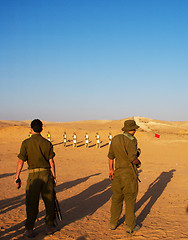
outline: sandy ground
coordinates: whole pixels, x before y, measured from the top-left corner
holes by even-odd
[[[45,122],[42,135],[46,138],[48,130],[50,131],[56,155],[55,159],[58,184],[56,188],[57,195],[62,211],[63,221],[58,223],[60,230],[52,235],[48,236],[44,235],[44,218],[45,214],[43,202],[40,200],[39,216],[36,225],[36,231],[37,235],[34,239],[48,239],[109,240],[132,239],[141,240],[150,239],[154,240],[163,239],[173,240],[182,239],[188,239],[188,176],[187,172],[188,166],[188,122],[168,122],[138,117],[134,119],[143,127],[136,134],[137,139],[142,152],[140,159],[142,163],[140,174],[139,192],[137,200],[136,210],[137,222],[143,227],[131,237],[125,234],[124,213],[124,209],[121,217],[119,227],[114,231],[109,230],[109,225],[111,198],[111,191],[110,187],[111,183],[108,179],[108,166],[107,155],[109,147],[108,142],[108,135],[110,131],[114,135],[121,132],[124,120],[112,121],[90,121],[63,123],[51,123]],[[22,140],[28,137],[29,131],[29,127],[28,122],[22,122],[0,121],[0,178],[1,184],[0,207],[0,238],[4,240],[7,239],[23,239],[25,215],[25,189],[28,172],[26,163],[21,176],[23,182],[21,190],[16,189],[14,182],[17,158]],[[78,148],[72,148],[72,135],[75,130],[78,137]],[[95,137],[97,130],[101,137],[101,148],[97,149],[95,145]],[[87,131],[90,138],[90,147],[86,149],[84,143],[84,136]],[[66,148],[62,144],[63,138],[63,133],[66,129],[69,141]],[[155,138],[155,133],[159,134],[160,138]]]

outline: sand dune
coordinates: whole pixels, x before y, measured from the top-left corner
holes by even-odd
[[[108,120],[94,121],[67,122],[63,123],[48,122],[44,121],[44,130],[42,134],[45,138],[50,130],[56,155],[55,159],[57,171],[58,184],[56,188],[57,196],[59,200],[63,216],[63,221],[59,223],[60,231],[56,232],[53,236],[45,236],[44,231],[44,207],[41,200],[39,208],[40,212],[36,226],[37,235],[35,239],[49,239],[106,240],[112,239],[114,240],[127,238],[124,227],[124,213],[122,216],[119,227],[114,231],[109,231],[110,205],[111,191],[108,176],[108,164],[107,159],[108,147],[108,135],[110,131],[114,135],[120,133],[125,119],[112,121]],[[131,239],[141,240],[150,239],[165,239],[169,240],[182,239],[188,239],[188,176],[187,172],[188,164],[188,122],[179,122],[163,121],[141,117],[135,117],[135,119],[141,127],[136,134],[142,153],[141,157],[142,165],[140,172],[140,179],[138,199],[136,207],[136,214],[139,222],[142,226],[140,230],[131,237]],[[16,189],[13,182],[17,161],[17,156],[22,140],[28,137],[30,129],[29,128],[30,121],[6,121],[0,120],[0,174],[1,186],[0,209],[1,210],[0,221],[1,230],[0,235],[1,239],[23,239],[25,212],[24,197],[26,182],[28,173],[26,164],[21,175],[23,183],[20,190]],[[72,148],[72,135],[75,130],[78,137],[78,148]],[[96,150],[95,141],[96,132],[99,132],[101,139],[101,148]],[[90,138],[90,146],[87,150],[84,145],[84,136],[87,131]],[[69,141],[66,148],[62,144],[64,131],[67,131]],[[156,133],[160,135],[160,139],[155,137]]]

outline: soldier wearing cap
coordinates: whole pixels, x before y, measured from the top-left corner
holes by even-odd
[[[38,213],[39,199],[40,193],[45,204],[46,212],[46,219],[45,217],[46,225],[46,234],[50,234],[57,230],[54,224],[55,219],[54,192],[54,187],[56,184],[56,178],[54,157],[55,155],[51,142],[41,136],[42,129],[43,125],[39,119],[36,119],[31,122],[31,130],[32,136],[22,142],[20,152],[18,155],[18,160],[15,179],[16,186],[19,188],[21,184],[20,174],[24,164],[27,161],[29,172],[27,184],[26,189],[26,207],[27,217],[25,225],[26,230],[25,235],[30,238],[35,236],[33,229]]]
[[[130,234],[140,228],[139,225],[136,225],[135,209],[136,199],[138,192],[138,178],[137,167],[140,167],[141,163],[138,158],[137,140],[134,136],[136,131],[139,127],[134,120],[126,120],[122,129],[124,134],[120,134],[113,137],[109,150],[108,156],[109,160],[109,176],[112,180],[112,193],[113,191],[111,206],[111,213],[110,226],[111,230],[115,230],[118,224],[118,221],[121,214],[123,205],[123,201],[125,201],[125,211],[126,233]],[[115,171],[114,168],[114,159],[115,161]]]

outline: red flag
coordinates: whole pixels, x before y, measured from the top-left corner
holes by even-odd
[[[160,135],[159,134],[155,134],[156,139],[157,138],[160,138]]]

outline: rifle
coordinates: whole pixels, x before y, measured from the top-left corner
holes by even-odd
[[[54,197],[55,209],[56,215],[60,222],[61,220],[62,222],[62,216],[61,211],[58,200],[56,196],[56,193],[54,188]]]
[[[138,176],[137,172],[135,170],[134,165],[131,161],[130,165],[133,172],[136,178],[140,183],[141,181]],[[141,149],[139,147],[137,150],[137,156],[138,158],[141,153]],[[125,141],[123,137],[124,144],[124,148],[127,155],[128,155],[125,145]],[[122,134],[124,135],[130,139],[132,140],[127,134],[127,133]],[[136,167],[138,167],[137,165]]]
[[[131,161],[131,166],[134,173],[137,178],[137,179],[140,183],[141,181],[138,176],[138,175],[135,170],[134,165]],[[137,150],[137,157],[139,157],[141,153],[141,149],[139,147]],[[136,164],[137,169],[139,166],[139,164]]]
[[[133,163],[131,162],[130,166],[131,166],[133,172],[138,181],[141,182],[141,181],[138,176],[138,175],[135,170]]]

